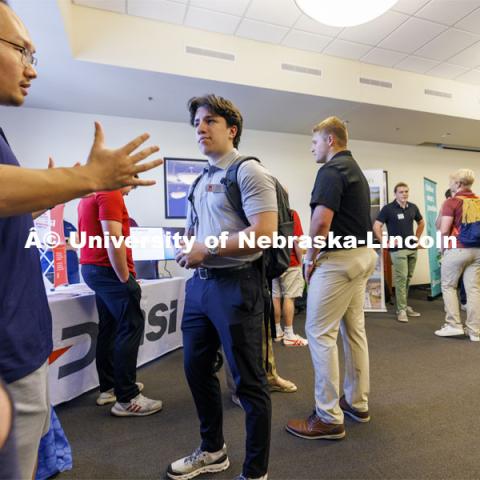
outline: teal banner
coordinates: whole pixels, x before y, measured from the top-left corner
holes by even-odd
[[[437,186],[436,182],[424,177],[424,187],[426,234],[432,238],[436,238],[436,231],[435,222],[438,214],[436,198],[437,198],[436,192]],[[440,254],[435,244],[428,249],[429,259],[430,278],[431,288],[431,297],[435,297],[441,294],[441,287]]]

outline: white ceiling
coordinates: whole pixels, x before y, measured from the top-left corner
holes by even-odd
[[[216,32],[359,61],[412,72],[445,78],[480,86],[480,0],[399,0],[392,9],[380,17],[364,25],[342,29],[322,25],[301,13],[293,0],[71,0],[76,4]]]

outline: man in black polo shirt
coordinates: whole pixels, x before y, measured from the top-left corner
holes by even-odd
[[[311,202],[312,215],[309,236],[328,236],[329,232],[338,237],[350,236],[350,243],[345,239],[345,249],[335,245],[325,248],[309,248],[304,262],[305,279],[309,282],[306,329],[315,375],[315,412],[306,419],[290,420],[286,428],[291,434],[308,439],[340,439],[345,436],[344,413],[359,422],[368,422],[370,418],[368,410],[369,380],[369,360],[363,309],[367,279],[374,272],[377,256],[373,250],[366,248],[367,232],[371,230],[370,209],[370,195],[368,183],[360,168],[347,149],[347,131],[343,121],[331,116],[313,128],[312,151],[317,163],[325,164],[318,172],[312,193]],[[345,355],[344,397],[340,398],[339,369],[337,338],[339,329],[342,336]],[[351,237],[356,241],[358,248],[351,248]]]
[[[381,242],[383,224],[387,225],[389,237],[400,237],[395,243],[395,247],[389,249],[394,269],[394,274],[397,320],[404,323],[408,322],[408,316],[416,317],[421,315],[407,305],[408,292],[410,281],[413,275],[417,259],[417,248],[404,243],[407,237],[413,237],[413,222],[417,223],[415,237],[419,238],[424,230],[425,223],[416,205],[407,201],[409,194],[409,186],[401,181],[394,187],[395,200],[384,206],[377,217],[373,227],[375,235]]]

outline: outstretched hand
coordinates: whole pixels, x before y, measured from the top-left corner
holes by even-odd
[[[140,164],[138,163],[159,151],[159,146],[153,146],[145,148],[136,153],[133,153],[149,138],[149,134],[144,134],[139,136],[124,146],[114,150],[106,148],[104,142],[104,133],[100,123],[95,122],[95,134],[94,141],[87,162],[87,166],[91,172],[95,186],[95,190],[114,190],[126,186],[148,186],[156,184],[154,180],[145,180],[134,177],[138,174],[152,169],[164,163],[163,160],[159,159]]]

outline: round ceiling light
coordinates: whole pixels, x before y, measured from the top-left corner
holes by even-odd
[[[323,24],[338,27],[348,27],[362,24],[371,21],[384,13],[392,7],[399,0],[299,0],[295,0],[297,5],[306,15]]]

